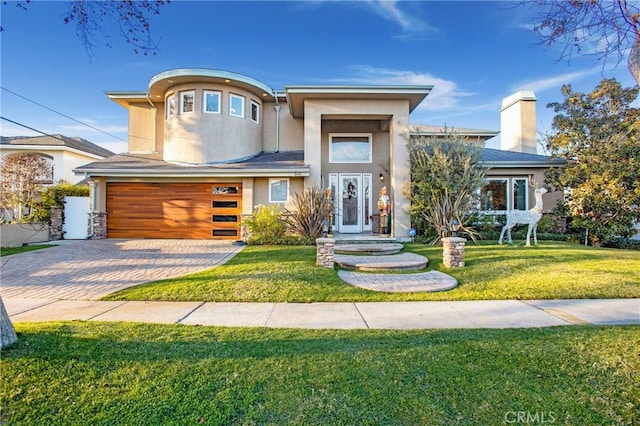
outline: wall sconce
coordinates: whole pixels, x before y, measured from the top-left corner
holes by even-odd
[[[384,180],[384,176],[381,172],[379,175],[379,178],[382,183]]]

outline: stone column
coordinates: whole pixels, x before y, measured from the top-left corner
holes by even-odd
[[[331,238],[316,238],[317,252],[317,265],[334,269],[335,239]]]
[[[453,268],[461,268],[465,266],[465,247],[466,239],[458,237],[448,237],[442,238],[443,246],[443,262],[446,267]]]
[[[49,237],[50,241],[55,241],[63,239],[63,221],[64,223],[63,215],[64,207],[56,207],[50,207],[50,230]]]
[[[107,239],[107,212],[93,212],[93,226],[94,226],[92,239]]]

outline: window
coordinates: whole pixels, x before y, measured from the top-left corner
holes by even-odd
[[[215,194],[222,195],[222,194],[226,195],[231,194],[238,194],[240,189],[236,186],[216,186],[212,188],[212,193]]]
[[[211,113],[220,114],[221,112],[221,93],[216,91],[203,91],[203,112],[207,113]]]
[[[528,210],[528,183],[527,179],[521,178],[512,179],[513,195],[513,199],[512,210]]]
[[[186,113],[190,113],[194,111],[194,105],[195,91],[189,91],[185,92],[180,92],[180,114]]]
[[[329,146],[329,163],[372,163],[372,151],[371,134],[329,134],[330,141]]]
[[[289,179],[269,179],[269,203],[283,203],[288,202],[289,194]]]
[[[508,179],[490,179],[482,186],[480,195],[481,199],[481,210],[488,211],[506,211],[508,204],[507,195]]]
[[[528,179],[523,177],[513,178],[489,178],[480,190],[480,210],[491,212],[504,212],[508,210],[528,210]]]
[[[252,100],[251,101],[251,120],[256,123],[259,123],[259,109],[260,107],[258,103]]]
[[[230,94],[230,102],[229,106],[230,110],[229,111],[230,115],[235,117],[244,118],[244,110],[245,98],[241,96]]]
[[[213,200],[212,203],[212,208],[237,208],[238,206],[238,201],[218,200]]]
[[[175,95],[173,94],[166,98],[166,118],[168,118],[174,115],[175,113]]]

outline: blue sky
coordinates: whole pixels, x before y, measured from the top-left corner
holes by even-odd
[[[525,8],[513,8],[511,2],[359,1],[289,1],[275,2],[173,1],[150,20],[152,37],[160,43],[157,56],[136,55],[111,25],[106,28],[111,35],[111,47],[97,46],[93,59],[87,55],[72,26],[63,24],[62,17],[68,6],[66,2],[47,2],[35,0],[24,11],[11,3],[2,6],[1,65],[1,86],[109,134],[105,134],[47,110],[4,90],[0,92],[2,116],[44,132],[82,137],[117,152],[126,151],[127,111],[104,96],[104,91],[145,91],[151,76],[170,69],[197,67],[227,70],[252,77],[277,90],[295,84],[432,84],[435,89],[411,116],[411,123],[500,130],[499,109],[503,98],[519,90],[533,90],[537,96],[538,132],[548,132],[554,113],[546,107],[547,103],[561,100],[560,87],[569,82],[575,90],[590,92],[602,78],[616,77],[626,88],[635,85],[623,61],[615,68],[613,63],[603,67],[586,58],[567,63],[557,62],[560,47],[533,46],[538,40],[530,30],[534,12]],[[3,120],[0,132],[4,136],[37,134]],[[498,147],[495,141],[488,146]]]

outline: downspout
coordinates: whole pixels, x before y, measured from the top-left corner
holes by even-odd
[[[89,234],[86,239],[90,239],[94,237],[95,233],[95,227],[94,223],[95,217],[95,208],[97,200],[96,191],[96,186],[97,182],[92,179],[87,175],[84,176],[89,177],[90,196],[91,194],[90,203],[90,230]]]
[[[274,91],[274,96],[276,105],[274,107],[276,113],[275,120],[276,121],[275,126],[275,153],[278,153],[279,151],[280,138],[279,133],[280,112],[281,106],[279,105],[277,92],[276,94]]]
[[[154,148],[154,152],[157,152],[157,137],[156,130],[157,112],[157,108],[153,103],[149,97],[149,93],[146,94],[146,99],[154,112],[153,117],[153,132]]]

